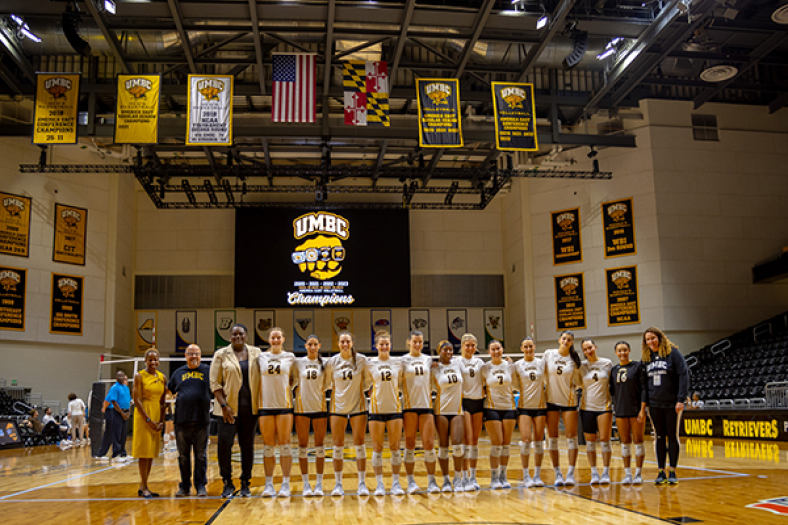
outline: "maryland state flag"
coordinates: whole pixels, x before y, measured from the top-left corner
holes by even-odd
[[[345,61],[344,66],[344,74],[343,79],[344,91],[345,125],[368,126],[390,126],[389,109],[389,89],[387,63],[383,61]]]

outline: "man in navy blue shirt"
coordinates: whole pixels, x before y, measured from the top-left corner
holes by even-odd
[[[211,398],[209,365],[201,364],[201,348],[193,343],[187,347],[185,353],[187,364],[179,368],[172,374],[168,386],[169,391],[176,397],[174,421],[181,481],[176,497],[185,497],[190,495],[192,473],[191,468],[191,454],[194,453],[194,466],[193,481],[198,496],[207,496],[206,488],[207,480],[207,454],[210,402]]]
[[[112,458],[124,462],[129,459],[125,449],[125,444],[127,432],[127,421],[130,416],[130,404],[131,398],[129,389],[127,385],[127,375],[122,371],[118,371],[116,375],[116,382],[110,389],[104,401],[103,411],[105,419],[105,428],[100,448],[95,459],[105,461],[109,459],[105,457],[111,445],[113,450]]]

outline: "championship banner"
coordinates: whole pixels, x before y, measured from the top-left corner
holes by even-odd
[[[429,310],[423,309],[411,309],[409,312],[409,331],[422,331],[424,339],[423,349],[425,353],[431,353],[430,340],[430,314]]]
[[[461,351],[461,338],[467,331],[467,309],[457,309],[455,310],[447,310],[448,340],[453,345],[455,354],[459,354]]]
[[[344,331],[353,332],[353,312],[350,310],[332,310],[331,314],[332,324],[332,347],[333,351],[339,351],[339,334]]]
[[[633,198],[628,198],[615,201],[606,202],[601,204],[601,212],[603,223],[605,254],[606,258],[637,254],[635,235],[634,217],[632,204]]]
[[[83,208],[68,206],[56,202],[55,208],[54,241],[53,246],[53,261],[79,265],[85,265],[86,240],[87,210]]]
[[[79,73],[38,73],[34,112],[33,139],[33,144],[77,144],[78,109],[80,78]]]
[[[579,208],[564,210],[551,213],[551,217],[553,244],[553,265],[559,265],[580,262],[582,262],[581,232],[580,213]]]
[[[535,102],[533,91],[533,84],[523,83],[492,82],[493,99],[496,129],[496,146],[498,150],[511,151],[538,151],[536,127]]]
[[[51,300],[50,333],[69,335],[82,335],[83,299],[83,289],[84,277],[52,273],[52,279]]]
[[[179,353],[185,353],[186,348],[192,344],[196,344],[196,329],[197,311],[175,311],[176,332],[175,351]]]
[[[0,330],[25,331],[26,282],[26,270],[12,267],[0,266]]]
[[[606,276],[608,321],[608,326],[616,326],[640,323],[637,276],[637,266],[630,266],[605,270]]]
[[[584,292],[583,273],[572,274],[554,277],[555,281],[556,311],[557,331],[586,328],[586,315],[584,303]]]
[[[32,199],[30,198],[8,193],[0,192],[0,203],[2,203],[2,210],[0,210],[0,253],[28,258],[29,252],[31,207]]]
[[[189,96],[187,112],[187,124],[186,145],[193,145],[206,146],[219,145],[232,146],[232,117],[233,77],[218,75],[189,75]]]
[[[214,351],[231,344],[231,339],[230,334],[232,327],[236,322],[236,310],[216,310],[214,314],[214,336]]]
[[[306,354],[306,341],[309,335],[315,334],[314,319],[314,310],[304,310],[302,311],[293,311],[293,318],[294,333],[293,352]]]
[[[502,309],[483,309],[485,332],[485,348],[488,348],[490,343],[493,341],[497,341],[504,345],[504,313]]]
[[[135,347],[136,353],[145,353],[150,347],[156,347],[157,337],[158,315],[156,311],[135,311],[136,324]]]
[[[416,87],[418,102],[418,113],[420,129],[419,142],[420,147],[431,147],[442,148],[463,146],[463,140],[461,130],[461,122],[458,79],[416,79]]]
[[[258,347],[262,350],[267,350],[270,346],[268,339],[268,334],[270,329],[276,326],[275,315],[275,310],[254,310],[254,345]]]
[[[370,316],[371,336],[371,349],[375,351],[375,337],[377,333],[382,332],[392,335],[391,314],[391,310],[371,310]]]
[[[120,74],[117,78],[117,102],[114,133],[114,143],[119,144],[158,144],[159,107],[161,79],[161,75],[128,75]]]

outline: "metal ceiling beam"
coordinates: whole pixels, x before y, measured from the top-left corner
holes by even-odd
[[[707,89],[696,97],[693,102],[694,109],[697,109],[707,102],[717,94],[758,64],[760,60],[788,39],[788,35],[784,33],[773,33],[768,37],[750,53],[751,59],[747,64],[740,67],[736,75],[730,79],[720,83],[713,87]]]
[[[262,39],[259,25],[259,21],[257,9],[257,0],[249,0],[249,9],[251,17],[252,27],[252,31],[255,49],[255,56],[258,73],[258,80],[261,92],[264,96],[266,93],[266,87],[263,63]]]
[[[428,184],[432,176],[435,171],[440,160],[445,151],[445,148],[440,148],[435,151],[425,172],[422,177],[422,185],[425,186]]]
[[[485,0],[484,4],[480,7],[475,20],[471,38],[466,41],[454,78],[460,79],[462,75],[478,40],[490,14],[492,9],[497,0]]]
[[[253,64],[239,64],[228,71],[226,74],[234,77],[238,75],[250,67]],[[255,60],[255,55],[253,54],[246,57],[250,60]],[[265,91],[263,90],[261,94],[264,95]],[[264,84],[261,88],[262,89],[264,88]]]
[[[188,35],[184,28],[180,6],[177,0],[167,0],[170,9],[171,15],[175,23],[178,33],[180,37],[185,56],[191,72],[193,74],[198,72],[195,63]]]
[[[394,87],[394,83],[396,82],[396,75],[405,45],[408,31],[412,20],[416,4],[415,0],[406,0],[403,13],[397,45],[392,63],[392,67],[389,71],[390,87]]]
[[[377,179],[382,168],[388,146],[389,140],[382,140],[381,144],[375,165],[375,170],[372,176],[373,184]]]
[[[409,37],[408,39],[430,52],[434,54],[447,63],[447,66],[442,70],[447,71],[451,70],[456,72],[456,64],[453,59],[436,48],[416,38]],[[434,63],[415,64],[411,63],[400,63],[400,67],[404,69],[408,69],[412,71],[421,70],[434,71],[440,69],[441,65]],[[474,72],[468,73],[481,82],[490,85],[489,81]],[[498,68],[490,66],[491,72],[498,72]],[[466,68],[469,72],[477,67],[475,66]]]
[[[323,73],[324,77],[323,96],[327,97],[329,93],[331,79],[333,75],[331,67],[333,54],[333,45],[334,35],[333,35],[336,6],[335,0],[328,0],[327,6],[326,29],[325,61]],[[326,102],[324,99],[324,105]]]
[[[540,39],[539,43],[532,46],[528,51],[517,78],[517,82],[523,82],[525,79],[530,69],[558,31],[563,29],[565,21],[576,0],[562,0],[551,15],[547,26],[541,30]]]
[[[375,39],[353,47],[340,53],[334,55],[332,61],[340,61],[345,57],[352,54],[363,50],[380,43],[387,41],[391,39],[391,37],[384,37]]]
[[[0,62],[0,78],[17,94],[22,95],[23,92],[12,72],[4,65]]]
[[[32,84],[36,86],[36,74],[34,69],[25,57],[23,52],[16,44],[13,39],[8,37],[3,29],[0,27],[0,41],[10,55],[13,60]]]
[[[101,31],[114,56],[120,64],[124,74],[133,74],[135,71],[126,60],[125,56],[121,48],[115,32],[107,27],[107,23],[102,12],[100,13],[94,1],[88,0],[83,3],[87,8],[96,23]]]
[[[769,104],[769,113],[772,114],[778,111],[788,103],[788,91],[779,96],[775,99]]]
[[[198,59],[204,57],[223,47],[228,44],[233,42],[247,35],[247,32],[239,32],[193,55],[195,59]],[[185,67],[183,64],[179,64],[170,67],[162,72],[162,76],[172,73]]]
[[[262,34],[272,37],[281,42],[291,46],[305,53],[312,53],[312,51],[304,47],[299,44],[288,39],[282,36],[275,32],[267,31],[263,31]],[[317,58],[320,58],[319,54]]]

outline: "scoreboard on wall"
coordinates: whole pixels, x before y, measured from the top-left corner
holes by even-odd
[[[269,209],[237,209],[236,215],[235,262],[235,306],[249,308],[262,306],[292,308],[357,307],[409,307],[411,302],[409,242],[409,218],[407,210],[348,210],[316,211]]]

